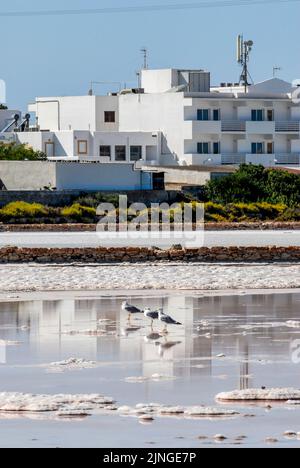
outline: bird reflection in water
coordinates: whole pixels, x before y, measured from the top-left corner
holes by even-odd
[[[167,338],[165,337],[163,342],[156,341],[155,344],[157,346],[158,350],[158,355],[162,358],[164,357],[165,353],[183,342],[179,341],[167,341]]]
[[[134,326],[127,326],[121,329],[121,335],[124,336],[128,337],[128,336],[137,332],[140,330],[141,330],[142,327]]]

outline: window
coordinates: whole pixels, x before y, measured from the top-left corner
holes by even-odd
[[[270,109],[267,111],[267,119],[270,123],[270,121],[274,121],[274,110]]]
[[[213,120],[216,121],[220,121],[220,109],[214,109],[213,112]]]
[[[267,145],[267,154],[274,154],[274,143],[272,142],[268,142]]]
[[[251,148],[252,146],[252,154],[264,154],[264,143],[259,142],[257,143],[252,143]]]
[[[141,159],[142,159],[142,146],[131,146],[130,149],[130,160],[133,161],[137,161]]]
[[[201,142],[197,144],[197,150],[198,154],[210,154],[210,143],[206,142]]]
[[[118,161],[126,161],[126,146],[115,146],[115,160]]]
[[[116,119],[115,118],[115,112],[113,111],[105,111],[104,114],[104,122],[107,123],[115,123]]]
[[[220,154],[220,142],[214,142],[213,145],[213,154]]]
[[[78,140],[77,142],[77,146],[78,154],[81,155],[86,155],[88,152],[88,144],[87,140]]]
[[[254,121],[264,121],[264,110],[262,109],[253,109],[251,112],[251,120]]]
[[[210,112],[209,109],[198,109],[197,114],[197,120],[200,121],[208,121],[210,116]]]
[[[109,146],[100,146],[100,157],[104,157],[111,158],[111,147]]]

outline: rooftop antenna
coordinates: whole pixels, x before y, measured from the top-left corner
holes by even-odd
[[[275,78],[277,73],[278,72],[282,70],[282,67],[276,66],[274,66],[273,69],[273,78]]]
[[[146,70],[148,69],[148,49],[146,47],[142,47],[141,50],[140,50],[143,56],[143,69]]]
[[[250,74],[248,69],[248,65],[250,58],[250,54],[255,43],[251,40],[244,41],[243,35],[239,35],[237,39],[237,62],[242,66],[242,72],[240,78],[239,84],[245,86],[245,94],[247,91],[247,89],[250,84],[254,84]]]

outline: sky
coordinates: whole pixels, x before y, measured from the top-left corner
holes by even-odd
[[[236,35],[243,32],[245,38],[255,41],[249,68],[255,83],[272,77],[274,65],[282,67],[277,77],[290,81],[300,78],[300,59],[299,23],[300,1],[283,4],[251,5],[175,11],[121,13],[117,14],[33,17],[0,17],[0,40],[1,46],[0,79],[6,80],[7,102],[10,108],[27,110],[27,104],[37,97],[87,94],[91,81],[118,81],[134,87],[136,80],[136,71],[141,68],[143,60],[140,50],[144,45],[149,49],[149,68],[204,68],[211,72],[213,84],[239,81],[240,69],[236,61]],[[176,3],[176,0],[55,0],[47,4],[38,0],[15,0],[9,3],[1,2],[0,12],[11,11],[118,7]],[[99,95],[108,91],[107,86],[96,86],[95,90]]]

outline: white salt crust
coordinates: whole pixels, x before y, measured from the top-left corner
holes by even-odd
[[[105,408],[109,405],[113,405],[114,401],[112,398],[103,396],[99,394],[79,395],[66,395],[62,394],[52,395],[41,395],[17,393],[0,393],[0,412],[33,412],[40,413],[47,412],[70,413],[74,412],[79,413]]]
[[[284,268],[279,264],[256,264],[252,265],[242,264],[229,265],[223,264],[181,264],[145,264],[95,265],[80,266],[63,264],[55,265],[18,264],[0,265],[1,291],[13,292],[28,291],[77,290],[97,290],[101,289],[114,290],[134,289],[203,290],[248,289],[275,289],[300,288],[300,269],[298,264],[286,264]]]
[[[257,389],[237,390],[229,392],[225,392],[221,393],[216,396],[216,400],[223,401],[279,401],[300,400],[300,391],[292,388],[275,388],[273,389]]]

